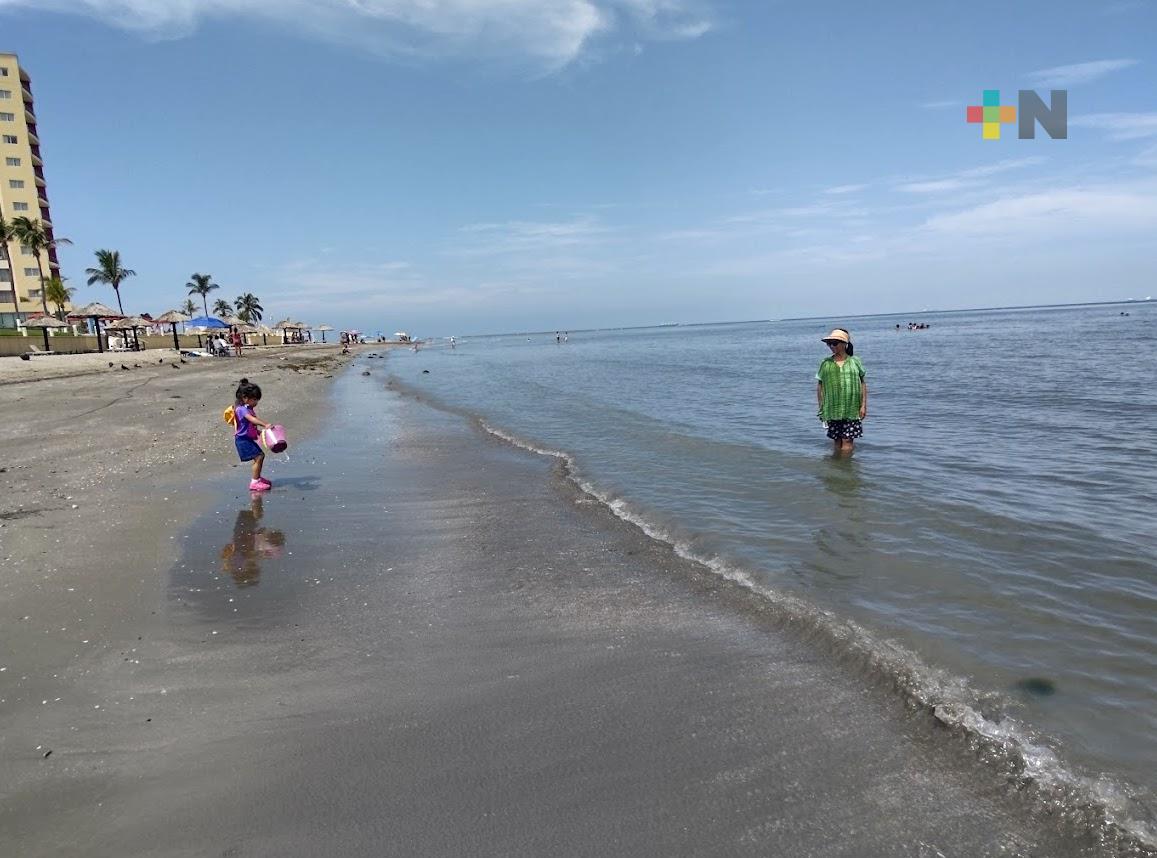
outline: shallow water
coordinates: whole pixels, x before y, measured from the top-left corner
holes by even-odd
[[[1157,390],[1144,384],[1155,367],[1157,304],[926,314],[929,330],[895,329],[909,320],[885,317],[577,332],[558,345],[553,333],[472,338],[457,345],[391,353],[385,365],[403,386],[482,419],[492,430],[532,446],[568,455],[578,481],[631,519],[692,555],[864,627],[878,640],[897,640],[914,657],[995,697],[1023,723],[1048,735],[1066,762],[1093,776],[1103,773],[1152,789],[1157,783],[1157,571],[1151,552],[1157,530],[1151,511],[1157,494],[1150,472]],[[851,328],[870,383],[870,415],[854,458],[834,459],[815,415],[814,372],[826,350],[818,338],[837,323]]]

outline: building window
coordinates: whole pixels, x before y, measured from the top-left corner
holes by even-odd
[[[9,303],[15,305],[15,293],[10,290],[8,291],[0,291],[0,303]]]
[[[36,289],[34,290],[29,290],[28,295],[28,299],[37,299],[41,298],[41,289]]]
[[[9,180],[9,185],[10,189],[22,189],[26,186],[23,180],[14,180]]]
[[[25,212],[29,210],[29,204],[24,202],[14,202],[12,205],[14,211],[23,211]]]
[[[4,67],[0,67],[0,77],[7,77],[9,74],[9,70]]]
[[[12,278],[11,271],[5,268],[6,269],[0,269],[0,283],[12,283]]]
[[[15,121],[15,114],[7,112],[0,112],[0,121],[4,121],[11,122]]]
[[[33,277],[37,277],[40,273],[38,268],[32,267],[25,267],[24,272],[25,276]]]
[[[6,144],[18,144],[18,138],[14,135],[3,135],[3,142]]]
[[[0,100],[4,100],[11,99],[13,93],[9,90],[0,90]]]
[[[22,255],[29,256],[33,256],[35,255],[32,249],[25,245],[21,245],[21,251]]]
[[[17,157],[6,157],[5,162],[6,166],[13,167],[17,167],[21,166],[21,159]]]

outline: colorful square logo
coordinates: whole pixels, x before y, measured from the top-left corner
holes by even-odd
[[[1004,124],[1011,124],[1017,122],[1017,107],[1010,105],[1000,105],[1000,90],[983,90],[982,105],[971,105],[966,108],[966,119],[968,123],[980,124],[982,128],[982,139],[1000,139],[1000,127]]]

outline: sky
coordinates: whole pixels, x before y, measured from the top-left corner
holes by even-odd
[[[222,288],[211,297],[256,293],[270,322],[289,317],[343,329],[431,336],[876,313],[1139,298],[1157,291],[1157,0],[939,3],[727,0],[0,0],[0,51],[16,52],[32,77],[55,230],[75,243],[60,258],[79,302],[114,299],[110,288],[84,282],[96,248],[116,249],[137,275],[121,288],[127,311],[159,313],[183,303],[190,273],[209,273]],[[964,116],[986,89],[999,89],[1003,104],[1015,104],[1017,89],[1068,90],[1069,139],[1018,139],[1014,125],[989,141]]]

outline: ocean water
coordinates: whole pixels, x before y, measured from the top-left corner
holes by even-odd
[[[561,460],[579,485],[654,536],[763,594],[827,641],[886,671],[946,720],[1020,751],[1025,769],[1150,815],[1157,774],[1157,484],[1152,473],[1157,416],[1157,304],[923,314],[928,330],[907,331],[905,316],[573,332],[562,345],[550,333],[468,338],[389,354],[387,367],[394,385],[468,416],[497,436]],[[870,413],[853,458],[834,458],[816,414],[814,372],[827,351],[819,337],[836,325],[850,328],[870,384]]]

